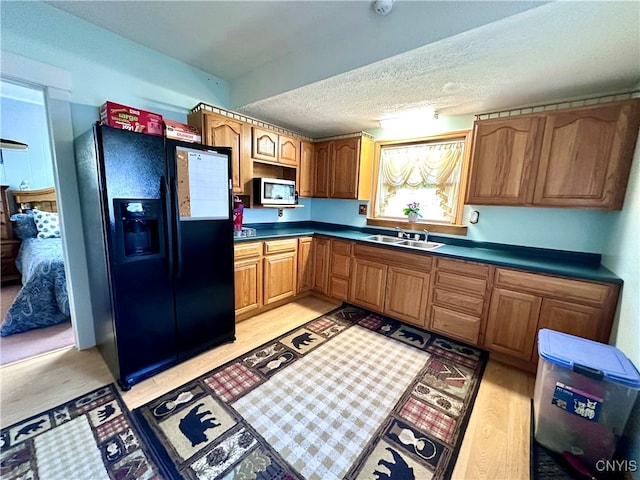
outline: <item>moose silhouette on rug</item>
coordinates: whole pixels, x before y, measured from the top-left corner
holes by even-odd
[[[192,447],[208,441],[205,431],[211,428],[215,428],[221,425],[220,423],[215,423],[216,418],[215,417],[203,420],[203,417],[207,415],[211,415],[211,411],[207,410],[200,413],[197,411],[205,404],[199,403],[189,411],[189,412],[179,423],[179,429],[187,438],[191,443]]]

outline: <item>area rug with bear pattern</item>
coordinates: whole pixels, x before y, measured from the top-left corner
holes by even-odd
[[[338,479],[444,479],[451,475],[487,361],[487,352],[347,304],[307,323],[134,410],[133,414],[146,440],[170,477],[207,480],[240,479],[276,480],[311,479],[325,480]]]

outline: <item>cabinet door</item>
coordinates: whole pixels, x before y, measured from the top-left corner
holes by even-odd
[[[262,260],[259,258],[236,261],[234,265],[235,301],[235,313],[238,315],[258,309],[262,306]]]
[[[530,360],[537,331],[538,319],[542,301],[541,297],[525,293],[517,292],[499,288],[494,288],[492,294],[488,317],[484,346],[490,350],[506,354],[526,361]]]
[[[300,164],[298,170],[298,189],[300,197],[312,197],[313,195],[315,173],[314,152],[314,147],[312,143],[301,141]]]
[[[637,101],[601,105],[550,113],[547,118],[535,191],[534,204],[546,206],[563,206],[619,209],[622,205],[638,129]],[[628,139],[630,128],[635,135],[630,143]]]
[[[296,280],[297,264],[295,252],[264,256],[264,281],[263,285],[264,295],[264,304],[267,305],[286,298],[296,295]]]
[[[326,295],[328,291],[328,275],[329,267],[330,241],[326,238],[314,238],[313,247],[314,266],[313,279],[313,289]]]
[[[388,267],[386,287],[386,295],[384,305],[384,313],[399,319],[405,320],[413,324],[423,327],[425,326],[427,300],[429,288],[429,274],[402,268],[394,267]]]
[[[313,267],[312,244],[312,237],[303,237],[298,240],[298,286],[297,291],[298,293],[310,290],[313,285]]]
[[[256,160],[260,160],[274,162],[278,162],[278,134],[272,131],[256,127],[252,127],[252,158]]]
[[[388,266],[360,259],[354,257],[349,296],[349,301],[353,303],[378,312],[384,312],[385,290]]]
[[[474,124],[474,131],[470,177],[466,203],[471,204],[504,205],[523,205],[531,202],[536,171],[542,140],[542,129],[544,125],[544,118],[536,116],[478,121]]]
[[[330,198],[358,199],[358,194],[357,190],[358,184],[358,178],[360,147],[360,137],[355,137],[334,141],[334,148],[330,158]]]
[[[244,193],[246,181],[250,178],[250,161],[248,147],[246,140],[248,133],[245,125],[241,122],[206,114],[204,118],[203,139],[203,143],[210,146],[231,147],[232,151],[232,180],[234,193]]]
[[[603,315],[602,309],[594,307],[563,301],[551,299],[543,299],[538,326],[538,329],[546,328],[604,343],[608,343],[609,338],[603,338],[599,333]],[[536,345],[532,353],[531,360],[536,363],[538,359],[537,336],[536,337]]]
[[[316,143],[314,149],[314,164],[315,177],[313,193],[313,197],[326,198],[329,196],[329,169],[330,163],[329,161],[331,149],[331,143],[329,142]]]
[[[300,140],[290,137],[282,135],[278,135],[278,147],[279,151],[278,158],[278,162],[285,165],[297,168],[300,161]]]

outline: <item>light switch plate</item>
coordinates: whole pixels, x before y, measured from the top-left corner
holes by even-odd
[[[358,213],[361,215],[367,215],[367,205],[365,204],[360,204],[359,207]]]

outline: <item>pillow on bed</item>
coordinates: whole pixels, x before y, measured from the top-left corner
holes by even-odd
[[[18,213],[13,215],[9,218],[13,223],[13,230],[15,234],[18,238],[23,240],[29,238],[35,238],[38,234],[38,230],[35,222],[33,213]]]
[[[50,238],[60,238],[61,236],[58,213],[47,212],[34,209],[33,212],[34,220],[38,231],[37,238],[43,239]]]

